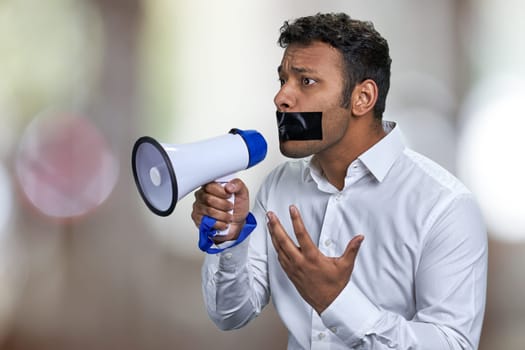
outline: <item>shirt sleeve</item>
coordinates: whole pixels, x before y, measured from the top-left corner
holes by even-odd
[[[237,329],[245,325],[259,314],[268,303],[270,296],[267,269],[266,235],[263,228],[265,221],[264,210],[257,199],[253,212],[258,224],[254,231],[240,244],[217,254],[206,254],[202,268],[202,287],[205,304],[210,317],[219,328],[223,330]]]
[[[487,244],[486,231],[478,206],[470,195],[462,195],[446,208],[431,226],[425,241],[415,279],[415,294],[416,314],[409,320],[376,305],[351,281],[334,301],[321,315],[324,324],[350,347],[368,349],[477,349],[482,325],[486,295],[487,255]]]

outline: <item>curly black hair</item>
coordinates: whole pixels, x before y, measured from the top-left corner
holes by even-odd
[[[371,22],[356,20],[344,13],[331,13],[323,14],[319,13],[315,15],[298,18],[292,22],[286,21],[280,29],[278,43],[283,49],[292,44],[308,45],[315,41],[320,41],[329,44],[340,51],[343,55],[345,71],[344,86],[341,106],[348,108],[352,91],[356,84],[368,79],[374,80],[378,87],[378,98],[374,110],[374,116],[381,121],[385,106],[386,98],[390,85],[390,74],[391,60],[387,41],[377,32]]]

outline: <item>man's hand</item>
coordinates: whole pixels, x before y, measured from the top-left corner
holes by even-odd
[[[227,236],[218,236],[214,237],[215,244],[226,241],[236,240],[244,224],[249,211],[249,192],[245,184],[239,179],[234,179],[229,182],[223,187],[219,183],[213,182],[205,185],[195,192],[195,200],[191,217],[197,227],[199,227],[204,215],[211,217],[217,220],[214,228],[221,231],[229,228]],[[235,200],[232,204],[228,199],[235,194]],[[230,211],[233,210],[233,215]]]
[[[328,307],[344,288],[349,281],[354,267],[354,263],[364,236],[358,235],[350,241],[341,257],[336,258],[326,257],[315,245],[305,228],[298,210],[295,206],[291,206],[290,211],[293,227],[299,246],[298,248],[290,238],[277,217],[274,213],[268,211],[268,226],[272,241],[277,253],[280,264],[302,297],[307,302],[320,314]]]

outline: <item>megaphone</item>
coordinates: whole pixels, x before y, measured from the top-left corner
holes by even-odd
[[[259,163],[265,158],[267,151],[267,144],[263,136],[255,130],[247,130],[233,129],[225,135],[187,144],[163,144],[148,136],[141,137],[135,142],[132,153],[132,167],[135,183],[142,198],[149,209],[154,213],[160,216],[167,216],[172,213],[178,201],[192,191],[205,184],[231,175],[237,172],[251,167]]]

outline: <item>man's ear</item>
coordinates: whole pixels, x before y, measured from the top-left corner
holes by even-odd
[[[370,112],[374,107],[376,103],[378,96],[378,88],[375,82],[371,79],[367,79],[362,82],[357,84],[352,92],[351,103],[352,114],[357,117],[362,116]]]

